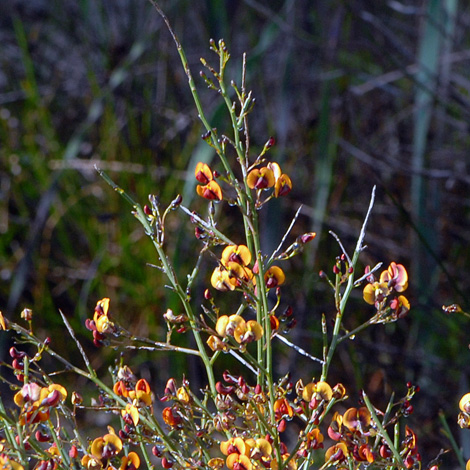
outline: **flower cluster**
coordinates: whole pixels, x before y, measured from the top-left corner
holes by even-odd
[[[257,203],[258,207],[268,201],[269,199],[265,199],[261,204],[260,197],[261,191],[273,188],[272,196],[276,197],[281,197],[286,195],[292,190],[292,182],[290,178],[287,174],[282,173],[280,166],[274,162],[270,162],[266,166],[251,169],[246,178],[246,182],[248,187],[253,190],[257,190],[258,194]]]
[[[89,452],[82,457],[81,462],[82,466],[88,470],[99,470],[103,469],[114,470],[117,468],[110,463],[115,461],[119,466],[119,470],[134,470],[140,467],[140,458],[136,453],[131,451],[126,455],[120,458],[116,458],[123,448],[123,444],[120,438],[115,434],[113,429],[111,428],[111,432],[101,437],[94,439],[90,447]]]
[[[201,185],[196,186],[196,191],[198,195],[206,199],[210,200],[221,201],[223,197],[222,192],[220,185],[216,182],[214,178],[214,174],[209,166],[205,163],[199,162],[195,169],[195,175],[196,179]]]
[[[103,298],[97,302],[94,313],[93,319],[86,319],[85,325],[89,330],[93,332],[93,341],[96,346],[103,346],[106,341],[106,335],[115,333],[116,329],[115,324],[110,319],[109,307],[110,299],[108,298]]]
[[[19,422],[22,426],[27,423],[32,424],[49,420],[51,408],[55,407],[64,401],[67,396],[67,391],[63,386],[56,384],[52,384],[44,387],[34,382],[29,382],[24,384],[20,391],[15,394],[14,399],[15,404],[21,408]]]
[[[392,262],[389,267],[380,274],[378,281],[372,273],[367,278],[369,282],[365,287],[363,291],[364,300],[369,304],[375,306],[383,321],[393,321],[406,316],[410,309],[410,304],[407,298],[401,294],[408,288],[408,275],[406,270],[403,265]],[[395,293],[400,294],[396,297]]]

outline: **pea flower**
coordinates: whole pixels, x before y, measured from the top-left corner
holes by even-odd
[[[268,289],[276,287],[282,285],[285,281],[285,275],[282,269],[277,266],[272,266],[264,273],[264,278],[266,285]]]
[[[112,458],[118,454],[122,449],[123,445],[121,439],[117,435],[110,433],[100,437],[96,438],[92,443],[91,448],[91,452],[92,456],[101,461],[106,461]]]
[[[139,468],[140,466],[140,459],[138,455],[134,452],[132,450],[127,456],[123,456],[121,460],[120,470],[135,470]]]
[[[267,167],[263,167],[259,169],[257,168],[251,170],[248,174],[246,179],[248,187],[251,189],[262,190],[272,188],[275,184],[275,179],[273,171]]]
[[[203,184],[196,187],[196,191],[198,195],[205,198],[209,200],[223,200],[222,191],[219,184],[214,180],[213,173],[209,166],[205,163],[199,162],[196,166],[195,170],[195,174],[196,180]]]
[[[291,191],[292,187],[292,183],[290,177],[286,174],[282,173],[280,166],[277,163],[273,162],[267,165],[268,168],[272,170],[274,177],[275,182],[274,185],[274,194],[275,198],[287,195]]]

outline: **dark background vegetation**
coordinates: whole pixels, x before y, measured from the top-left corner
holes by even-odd
[[[233,57],[229,71],[239,83],[241,54],[248,53],[247,80],[258,102],[251,118],[252,148],[260,148],[271,134],[277,139],[271,155],[293,179],[294,189],[287,199],[275,202],[263,215],[263,240],[267,253],[275,247],[300,204],[304,205],[292,237],[306,230],[317,230],[318,237],[302,256],[284,264],[289,279],[283,291],[283,307],[292,304],[299,325],[288,338],[315,355],[321,355],[320,317],[323,312],[330,321],[335,312],[328,286],[317,277],[320,268],[329,273],[340,250],[328,230],[334,230],[351,254],[374,184],[378,190],[360,267],[394,260],[409,268],[412,314],[395,324],[374,327],[340,348],[332,379],[346,384],[354,400],[362,387],[372,395],[377,405],[384,406],[392,388],[404,394],[406,381],[418,382],[422,390],[415,402],[414,422],[427,460],[450,443],[441,433],[437,415],[441,408],[454,431],[459,397],[469,389],[468,321],[442,313],[441,305],[456,302],[468,310],[470,281],[469,218],[470,12],[467,2],[455,0],[402,1],[220,0],[177,0],[161,2],[185,49],[211,123],[220,129],[228,129],[222,105],[198,77],[201,56],[216,59],[208,49],[209,38],[225,39]],[[73,323],[98,368],[108,361],[111,353],[93,348],[83,324],[99,298],[109,296],[114,317],[134,332],[162,340],[166,328],[161,319],[165,309],[176,304],[165,288],[161,273],[146,265],[155,261],[155,253],[123,201],[95,174],[95,163],[144,204],[149,193],[157,194],[165,206],[180,192],[186,205],[204,213],[205,203],[194,198],[193,166],[199,160],[216,163],[212,150],[199,139],[202,131],[173,42],[160,17],[146,0],[13,0],[0,3],[0,307],[7,316],[17,320],[24,306],[34,309],[38,335],[51,336],[55,347],[71,358],[75,355],[56,311],[60,308]],[[181,278],[192,269],[200,243],[194,239],[192,226],[183,214],[175,214],[168,228],[168,247]],[[124,358],[153,380],[160,391],[171,372],[178,373],[185,363],[182,358],[141,354]],[[291,371],[295,379],[320,375],[317,367],[290,350],[280,351],[279,374]],[[358,290],[345,320],[350,329],[372,314]],[[201,280],[194,301],[200,301],[214,263],[208,257],[201,267]],[[237,231],[239,218],[223,203],[221,227]],[[468,434],[455,434],[460,445],[468,445]],[[200,385],[196,363],[189,378]]]

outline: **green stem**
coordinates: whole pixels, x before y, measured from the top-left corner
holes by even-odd
[[[383,426],[378,417],[373,406],[370,401],[367,395],[363,391],[362,397],[367,408],[381,436],[384,438],[393,454],[395,458],[396,462],[401,468],[405,468],[404,463],[401,456],[394,443]]]
[[[446,436],[449,440],[459,462],[459,464],[462,469],[466,467],[466,464],[463,457],[462,452],[454,437],[450,428],[446,420],[444,412],[441,409],[439,412],[439,419],[443,427]]]
[[[337,346],[339,341],[339,334],[343,316],[347,302],[348,302],[349,296],[354,286],[354,272],[358,258],[363,249],[363,242],[367,225],[375,200],[375,191],[376,187],[374,185],[372,192],[368,210],[365,217],[350,266],[353,270],[348,275],[348,281],[344,292],[341,297],[335,322],[332,339],[322,370],[321,381],[326,381],[330,365]]]
[[[97,168],[99,174],[114,190],[124,197],[125,200],[131,204],[134,210],[134,215],[143,226],[147,235],[149,236],[156,250],[164,271],[168,278],[174,291],[175,291],[182,304],[186,314],[202,360],[204,364],[208,378],[210,389],[213,396],[216,396],[215,381],[213,369],[210,359],[206,351],[205,346],[198,329],[196,317],[190,305],[185,292],[181,286],[161,244],[159,242],[154,230],[151,226],[141,206],[132,199],[123,189],[118,186],[101,170]]]

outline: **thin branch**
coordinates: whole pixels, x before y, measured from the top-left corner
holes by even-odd
[[[88,358],[81,344],[76,337],[74,332],[70,324],[61,310],[59,308],[59,312],[66,327],[70,335],[76,344],[78,349],[79,349],[81,355],[90,374],[95,375],[95,371],[94,371]]]
[[[324,363],[324,361],[307,353],[305,350],[294,344],[288,340],[283,336],[279,334],[276,334],[275,337],[279,339],[287,345],[292,348],[297,352],[302,355],[312,360],[313,361],[318,362],[322,364]]]
[[[272,261],[276,255],[281,249],[291,231],[294,226],[303,207],[303,205],[300,205],[295,214],[289,226],[280,243],[278,246],[272,254],[267,264],[269,265]]]

